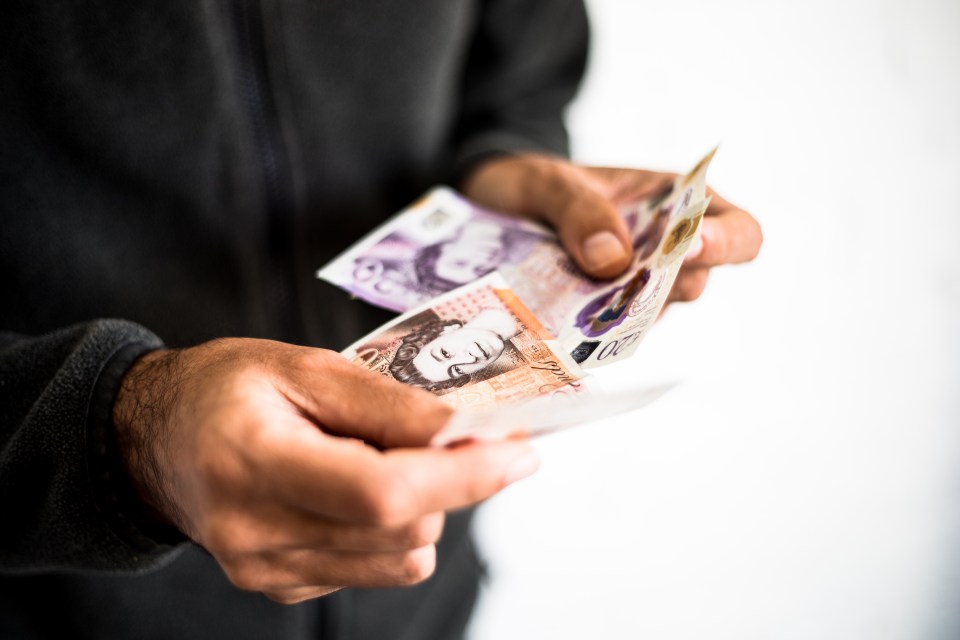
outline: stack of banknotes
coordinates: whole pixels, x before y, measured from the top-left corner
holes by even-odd
[[[698,244],[701,219],[709,203],[705,178],[713,151],[688,174],[677,178],[669,189],[621,208],[633,239],[634,262],[616,281],[591,280],[572,262],[552,230],[529,221],[480,208],[449,188],[438,187],[367,235],[317,272],[317,276],[372,304],[399,312],[400,316],[350,346],[342,355],[362,366],[399,381],[424,388],[459,410],[434,441],[438,445],[465,439],[503,437],[517,432],[536,435],[645,406],[661,395],[667,386],[610,394],[591,392],[584,380],[587,370],[630,358],[659,315],[686,253]]]

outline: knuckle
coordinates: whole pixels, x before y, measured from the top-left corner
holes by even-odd
[[[209,525],[199,535],[199,541],[208,551],[226,554],[234,554],[237,546],[234,534],[230,528],[217,525]]]
[[[439,539],[442,532],[443,518],[441,513],[439,518],[430,516],[417,519],[415,522],[403,527],[401,543],[405,548],[416,549],[436,543]]]
[[[284,354],[282,360],[274,363],[272,371],[273,377],[286,389],[298,396],[303,394],[302,387],[317,379],[317,375],[324,375],[327,379],[338,381],[351,378],[353,373],[349,368],[342,365],[351,365],[349,361],[335,353],[326,349],[288,345],[288,349]]]
[[[558,161],[552,158],[541,157],[535,168],[542,183],[555,191],[562,191],[568,189],[570,184],[582,181],[582,171],[576,166],[566,162]]]
[[[699,298],[706,286],[708,273],[705,269],[685,273],[678,278],[674,286],[675,299],[682,301],[693,301]]]
[[[705,290],[707,281],[707,272],[703,270],[703,272],[695,276],[690,288],[689,295],[691,300],[695,300],[699,298]]]
[[[436,551],[434,546],[431,545],[403,554],[400,564],[400,575],[399,577],[401,584],[415,584],[424,581],[432,575],[435,569],[436,563]]]
[[[299,369],[310,370],[333,368],[341,368],[337,365],[349,363],[345,359],[326,349],[301,347],[297,349],[293,357],[295,363]]]
[[[227,563],[222,565],[225,573],[230,582],[239,589],[246,591],[262,591],[269,586],[261,569],[253,564],[248,562],[238,562],[234,563]]]
[[[229,528],[218,528],[213,535],[214,544],[213,548],[224,554],[235,556],[249,556],[260,552],[265,548],[261,537],[253,531],[240,525]]]
[[[381,527],[395,527],[403,525],[409,521],[411,512],[413,511],[414,499],[412,493],[405,483],[394,480],[373,486],[361,494],[360,505],[362,515],[369,524]]]
[[[230,555],[240,554],[246,551],[246,542],[242,533],[245,529],[241,523],[237,522],[235,518],[231,516],[215,515],[207,518],[203,525],[198,537],[203,546],[210,551]]]

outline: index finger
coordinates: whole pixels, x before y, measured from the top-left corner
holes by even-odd
[[[385,526],[397,526],[429,513],[458,509],[475,504],[491,496],[513,482],[532,474],[540,463],[533,449],[524,441],[479,442],[448,449],[425,447],[394,449],[383,452],[358,442],[325,434],[308,424],[307,429],[285,430],[290,435],[279,438],[271,446],[261,447],[264,458],[263,478],[269,485],[268,490],[288,504],[340,521]]]

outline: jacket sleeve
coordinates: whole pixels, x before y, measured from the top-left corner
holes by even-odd
[[[489,157],[514,152],[539,152],[560,155],[568,155],[568,139],[563,120],[565,108],[576,92],[584,72],[587,58],[589,29],[583,0],[487,0],[480,15],[474,39],[468,54],[463,83],[461,113],[455,135],[456,152],[454,184],[479,162]]]
[[[33,338],[0,331],[0,522],[0,573],[27,573],[65,569],[133,571],[153,568],[175,555],[175,544],[183,539],[175,530],[153,525],[138,515],[140,508],[118,457],[112,422],[112,407],[122,376],[139,355],[162,346],[160,339],[139,325],[121,320],[97,320]]]

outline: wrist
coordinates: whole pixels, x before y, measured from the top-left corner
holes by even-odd
[[[179,520],[176,504],[168,497],[164,455],[168,437],[167,427],[174,400],[179,393],[181,374],[179,362],[180,351],[162,349],[146,353],[135,361],[122,378],[112,412],[113,423],[119,460],[137,498],[144,507],[141,511],[144,520],[159,525],[176,525]]]

